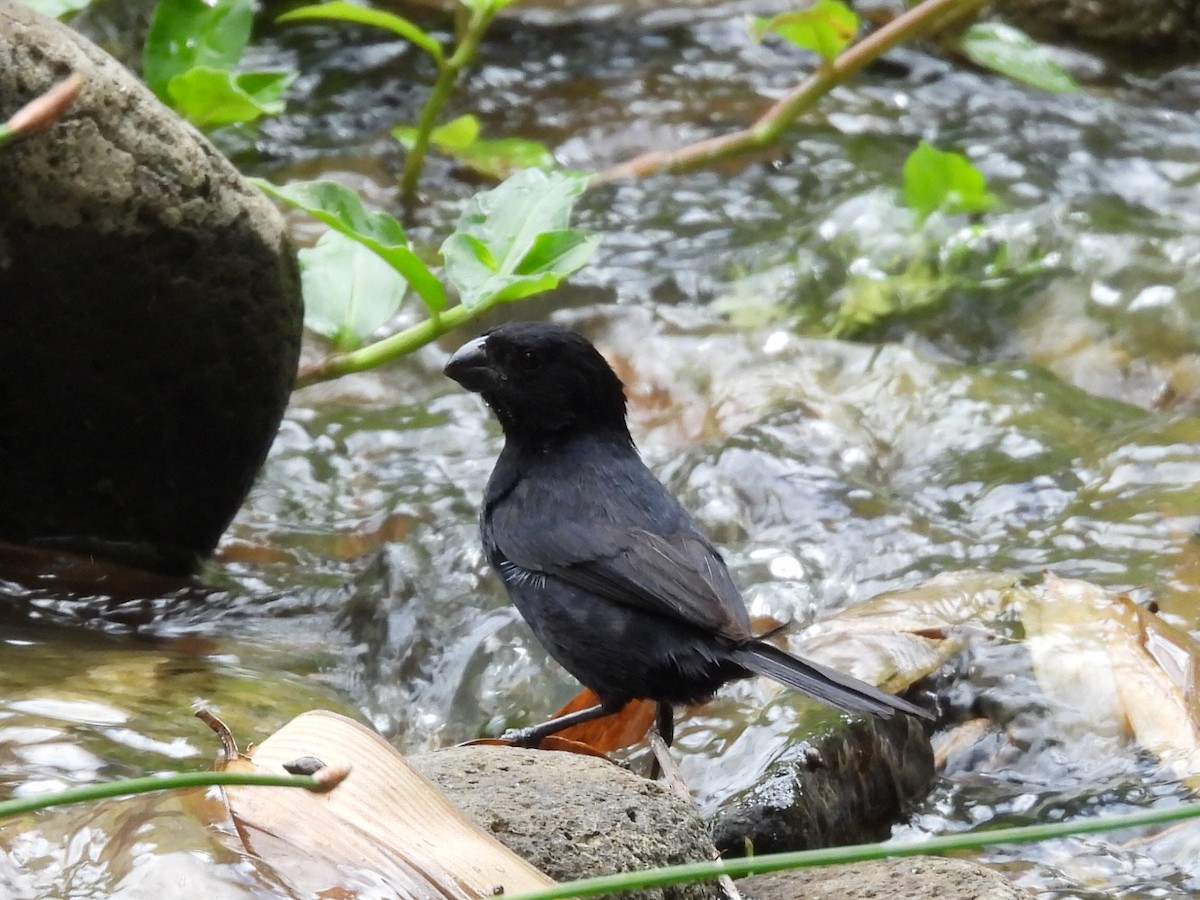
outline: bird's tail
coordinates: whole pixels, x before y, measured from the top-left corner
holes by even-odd
[[[749,670],[793,688],[821,702],[845,712],[870,714],[882,718],[890,718],[897,711],[927,719],[933,718],[929,712],[867,683],[824,666],[795,657],[764,641],[756,640],[738,647],[732,651],[730,659]]]

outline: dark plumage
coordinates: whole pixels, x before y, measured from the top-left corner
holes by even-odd
[[[634,697],[657,700],[669,743],[670,705],[703,702],[728,680],[763,674],[838,709],[887,717],[898,711],[928,718],[926,711],[854,678],[792,656],[753,636],[744,603],[721,557],[685,511],[641,461],[628,431],[623,384],[588,340],[566,329],[541,323],[514,323],[497,328],[460,348],[446,364],[445,373],[470,391],[479,392],[501,422],[506,441],[487,486],[480,519],[484,550],[516,606],[550,654],[602,700],[601,705],[526,730],[521,737],[530,744],[566,726],[617,710]]]

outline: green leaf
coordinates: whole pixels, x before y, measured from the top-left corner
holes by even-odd
[[[468,114],[457,118],[433,130],[430,137],[432,142],[438,147],[448,150],[460,150],[474,144],[479,138],[481,127],[476,116]]]
[[[986,22],[973,25],[964,32],[960,39],[960,50],[976,64],[1028,85],[1050,92],[1062,93],[1078,91],[1078,85],[1066,71],[1051,59],[1046,48],[1018,29],[998,22]]]
[[[161,0],[154,10],[143,54],[143,78],[160,98],[168,100],[168,86],[175,77],[198,66],[229,70],[238,62],[250,38],[253,21],[253,0]]]
[[[447,276],[457,289],[463,304],[469,308],[511,300],[553,288],[567,275],[583,266],[598,245],[599,238],[568,228],[570,213],[591,176],[529,169],[516,174],[492,190],[474,195],[454,231],[441,247]]]
[[[322,236],[315,246],[299,251],[306,327],[332,338],[341,351],[354,349],[391,318],[399,308],[406,289],[406,282],[395,269],[362,243],[331,229]]]
[[[431,142],[438,150],[478,173],[500,180],[526,168],[553,168],[556,162],[550,150],[539,142],[516,138],[489,140],[479,138],[480,126],[477,117],[468,114],[455,119],[433,130],[430,135]],[[409,126],[400,126],[393,129],[392,135],[410,150],[416,142],[417,129]]]
[[[996,198],[988,192],[985,177],[965,156],[955,152],[940,151],[923,141],[906,159],[903,169],[903,202],[923,220],[937,210],[948,214],[981,213],[996,205]]]
[[[295,73],[283,72],[253,72],[236,74],[227,70],[204,67],[196,67],[172,78],[168,85],[168,97],[173,108],[198,127],[209,128],[239,122],[253,121],[264,115],[273,115],[283,112],[285,105],[282,94],[295,78]]]
[[[803,49],[814,51],[827,61],[832,60],[853,40],[857,32],[859,23],[857,15],[847,6],[839,0],[818,0],[811,6],[804,9],[782,13],[771,18],[757,17],[751,22],[751,35],[760,42],[767,33],[774,33]]]
[[[465,253],[464,259],[469,261],[470,265],[493,273],[497,271],[499,266],[487,245],[481,239],[469,234],[460,234],[456,252]]]
[[[362,24],[387,30],[410,42],[430,55],[440,66],[444,61],[443,47],[434,37],[409,20],[397,15],[336,0],[323,4],[300,7],[278,17],[276,21],[282,23],[311,20],[336,20]]]
[[[58,19],[82,10],[91,4],[94,0],[18,0],[23,4],[48,17]]]
[[[380,256],[410,284],[433,314],[444,310],[446,303],[445,289],[429,269],[411,249],[402,226],[394,217],[382,212],[367,210],[358,195],[348,188],[330,181],[296,182],[281,187],[260,179],[252,179],[259,188],[276,199],[301,209],[348,237],[360,242]]]
[[[517,275],[527,275],[550,271],[572,272],[582,267],[588,260],[594,251],[596,243],[591,236],[576,230],[564,230],[539,234],[528,252],[521,261],[517,269]]]
[[[516,138],[505,138],[496,140],[478,140],[456,151],[445,151],[451,156],[474,171],[498,180],[505,178],[519,171],[530,168],[551,169],[557,162],[549,149],[539,142]]]

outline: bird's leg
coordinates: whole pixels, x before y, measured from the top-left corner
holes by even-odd
[[[662,750],[664,754],[673,742],[674,732],[674,721],[673,708],[669,703],[657,702],[656,709],[655,730],[663,745]],[[661,762],[657,747],[650,764],[649,779],[655,781],[663,774],[664,768]]]
[[[545,738],[569,727],[591,721],[619,711],[624,705],[624,701],[616,703],[604,702],[551,719],[541,724],[521,729],[511,729],[502,734],[500,739],[521,747],[536,748]]]
[[[672,704],[660,702],[657,704],[655,725],[659,734],[668,748],[672,745],[674,736],[674,718]]]
[[[668,746],[672,734],[673,710],[670,705],[660,703],[658,707],[659,719],[656,723],[656,728],[650,738],[653,759],[651,779],[657,781],[660,769],[666,787],[684,802],[691,804],[694,800],[677,764],[670,754]],[[720,875],[718,879],[718,884],[725,900],[744,900],[729,875]],[[710,843],[710,855],[713,860],[721,859],[721,853]],[[664,708],[666,722],[664,735]]]

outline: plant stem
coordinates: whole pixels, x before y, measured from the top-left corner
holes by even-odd
[[[977,849],[998,844],[1024,843],[1056,838],[1159,824],[1200,817],[1200,803],[1191,803],[1164,810],[1149,810],[1131,814],[942,836],[919,843],[897,844],[867,844],[774,854],[731,860],[677,865],[653,870],[587,878],[513,896],[507,900],[557,900],[714,879],[719,875],[742,876],[806,867]]]
[[[14,133],[10,126],[4,123],[0,123],[0,146],[1,146],[13,137]]]
[[[151,776],[82,786],[54,793],[0,802],[0,819],[49,808],[122,796],[167,790],[216,785],[256,785],[315,789],[321,786],[313,776],[278,775],[237,772],[180,772],[159,776]]]
[[[331,354],[312,365],[301,369],[294,384],[297,389],[347,374],[365,371],[412,352],[484,312],[490,305],[471,308],[458,304],[394,335],[351,352]]]
[[[410,208],[416,198],[417,188],[432,134],[442,110],[450,96],[461,73],[474,62],[481,41],[496,13],[496,8],[489,2],[473,8],[469,19],[453,54],[439,65],[438,76],[419,117],[413,145],[405,160],[400,187],[401,201],[405,208]]]
[[[748,128],[673,150],[649,152],[612,167],[593,178],[589,186],[631,177],[644,177],[664,172],[678,172],[701,167],[732,156],[766,148],[774,144],[786,128],[836,86],[846,81],[863,67],[896,45],[930,29],[967,14],[983,4],[984,0],[926,0],[848,48],[829,63],[820,67],[791,90]]]

